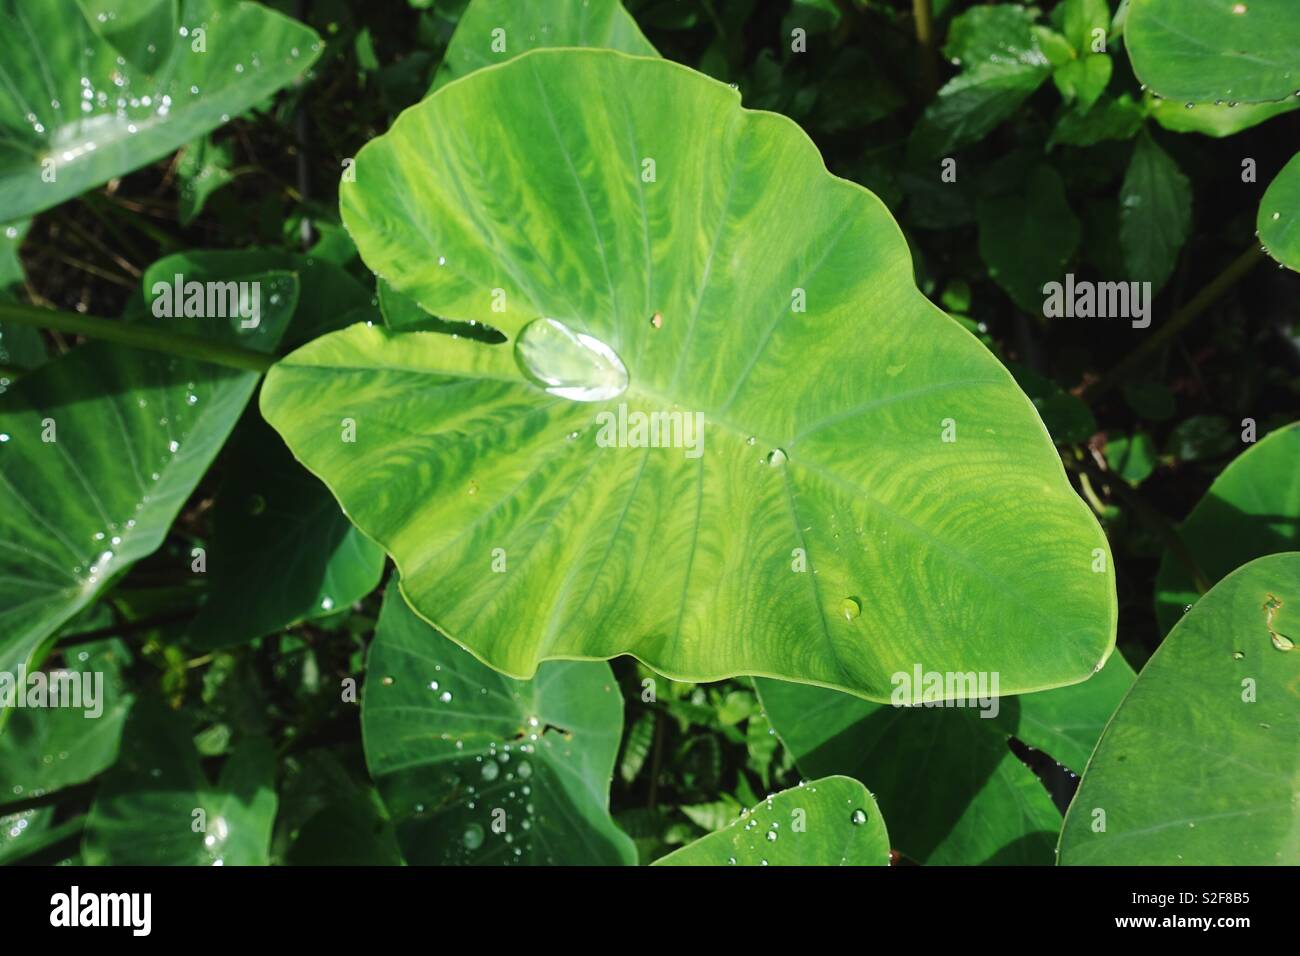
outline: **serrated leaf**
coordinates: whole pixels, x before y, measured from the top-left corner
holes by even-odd
[[[1082,227],[1069,205],[1063,180],[1053,167],[1043,164],[1035,167],[1022,187],[1015,192],[983,198],[978,207],[980,254],[992,277],[1022,310],[1032,315],[1042,315],[1044,307],[1044,285],[1061,281],[1079,245]]]
[[[1190,184],[1177,165],[1148,134],[1138,137],[1135,150],[1121,187],[1120,241],[1132,281],[1151,282],[1153,293],[1158,292],[1174,269],[1180,252],[1190,232],[1193,196]]]

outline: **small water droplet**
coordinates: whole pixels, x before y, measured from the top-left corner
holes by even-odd
[[[866,823],[868,818],[866,813],[861,809],[855,809],[851,815],[850,819],[852,824],[859,825]]]
[[[768,455],[765,462],[772,467],[781,467],[787,462],[788,458],[783,449],[775,448]]]
[[[861,612],[861,604],[856,598],[850,597],[846,597],[841,603],[841,612],[846,620],[853,620],[859,617]]]
[[[462,842],[465,847],[470,850],[476,850],[483,844],[485,835],[482,827],[478,824],[472,823],[466,829],[462,837]]]

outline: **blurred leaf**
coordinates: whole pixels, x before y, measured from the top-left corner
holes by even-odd
[[[1148,133],[1139,138],[1121,189],[1121,214],[1120,237],[1131,281],[1151,282],[1153,292],[1159,292],[1173,270],[1190,230],[1193,199],[1190,183],[1175,163],[1155,142]]]
[[[985,198],[979,202],[979,249],[990,275],[1022,310],[1032,315],[1042,315],[1044,300],[1043,287],[1049,282],[1061,280],[1079,245],[1081,226],[1068,204],[1064,184],[1059,174],[1050,166],[1038,165],[1021,190],[1015,193]]]
[[[104,781],[92,807],[83,842],[84,861],[90,865],[266,865],[269,860],[269,843],[277,805],[274,752],[266,738],[252,738],[241,742],[224,762],[217,784],[210,783],[202,768],[190,734],[188,714],[168,711],[153,698],[138,700],[128,718],[119,761]]]

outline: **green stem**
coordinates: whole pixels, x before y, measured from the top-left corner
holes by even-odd
[[[201,337],[123,321],[46,309],[15,303],[0,302],[0,319],[39,328],[44,328],[124,345],[212,363],[245,371],[264,373],[276,362],[275,356],[235,346],[220,344]]]
[[[931,0],[913,0],[913,9],[916,38],[922,54],[922,72],[923,92],[927,101],[932,98],[938,88],[938,64],[935,43],[932,5]]]
[[[1132,351],[1105,376],[1084,389],[1082,397],[1090,402],[1107,393],[1125,380],[1130,372],[1141,365],[1150,355],[1168,344],[1182,332],[1184,328],[1206,311],[1224,294],[1266,258],[1266,253],[1256,244],[1247,249],[1175,314],[1140,346]]]

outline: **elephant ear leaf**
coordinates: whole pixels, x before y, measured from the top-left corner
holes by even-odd
[[[1258,558],[1222,579],[1183,616],[1143,669],[1101,737],[1065,819],[1059,847],[1060,863],[1081,865],[1294,865],[1300,862],[1300,808],[1295,795],[1300,753],[1294,743],[1300,727],[1297,689],[1300,685],[1300,652],[1293,650],[1300,633],[1300,553],[1290,552]]]
[[[327,484],[355,523],[395,558],[411,608],[493,668],[526,679],[546,659],[634,655],[670,677],[700,681],[750,673],[825,685],[886,701],[898,670],[998,670],[1004,694],[1079,682],[1101,666],[1112,648],[1116,606],[1110,555],[1099,525],[1070,487],[1046,429],[1010,374],[977,340],[920,295],[900,228],[872,193],[829,174],[810,140],[786,117],[742,109],[736,91],[674,63],[604,50],[537,50],[449,85],[409,111],[357,156],[355,181],[341,184],[341,215],[369,267],[431,315],[492,325],[510,341],[496,345],[437,333],[357,325],[317,340],[277,363],[261,391],[261,410],[301,461]]]

